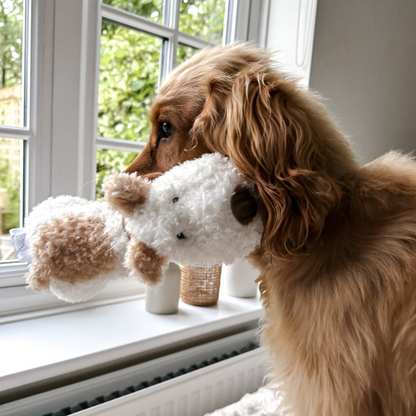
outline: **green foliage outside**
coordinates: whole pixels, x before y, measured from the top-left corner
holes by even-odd
[[[22,83],[22,44],[23,22],[23,0],[0,0],[0,89]]]
[[[98,135],[104,137],[135,141],[147,141],[150,130],[149,113],[151,104],[154,98],[159,76],[159,63],[162,44],[162,40],[158,38],[136,31],[124,28],[107,22],[103,22],[102,29],[99,86],[99,92]]]
[[[196,49],[192,47],[179,44],[178,46],[177,61],[177,66],[181,64],[192,57],[194,54],[198,52],[198,49]]]
[[[103,197],[101,193],[102,186],[104,179],[113,174],[124,171],[124,169],[128,167],[137,155],[137,153],[133,153],[124,151],[111,150],[107,149],[97,149],[97,162],[96,169],[97,167],[96,180],[96,200],[103,200]]]
[[[103,4],[104,3],[113,7],[121,9],[136,14],[154,21],[158,23],[163,23],[163,0],[103,0]]]
[[[0,90],[4,88],[8,88],[22,83],[22,43],[24,12],[23,14],[24,0],[0,0]],[[9,229],[19,227],[20,223],[20,173],[18,169],[13,169],[9,158],[1,151],[10,146],[12,140],[4,139],[0,139],[0,188],[5,188],[10,202],[6,206],[1,216],[1,234],[7,233]]]
[[[102,27],[100,63],[99,98],[98,135],[102,137],[144,142],[148,140],[150,133],[149,113],[158,88],[160,63],[162,47],[162,39],[104,21]],[[180,28],[184,32],[201,37],[215,43],[221,43],[225,8],[225,0],[181,0]],[[101,188],[104,178],[115,172],[124,170],[133,160],[136,155],[127,152],[99,149],[97,155],[96,198],[101,199]],[[159,23],[163,23],[163,0],[104,0],[104,3],[139,15]],[[178,65],[191,57],[197,50],[189,46],[179,45],[177,59]]]
[[[108,22],[103,22],[102,26],[99,89],[98,135],[107,138],[146,142],[150,133],[149,113],[155,96],[159,78],[159,64],[162,45],[162,40],[158,38],[136,31],[115,25]],[[103,180],[112,173],[122,170],[129,165],[134,158],[135,154],[112,150],[98,149],[97,156],[96,195],[99,200]]]
[[[20,221],[20,179],[18,171],[11,169],[10,161],[4,157],[0,157],[0,188],[5,188],[10,202],[4,209],[4,213],[2,214],[1,233],[4,234],[8,233],[9,229],[19,227]]]
[[[180,6],[179,29],[182,31],[191,35],[199,37],[208,41],[220,45],[222,42],[226,0],[182,0]]]

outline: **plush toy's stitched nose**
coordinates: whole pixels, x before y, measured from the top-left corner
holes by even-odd
[[[167,265],[167,261],[166,258],[161,256],[151,247],[133,237],[130,242],[128,250],[126,254],[126,260],[125,262],[128,269],[137,274],[147,283],[152,285],[158,283],[162,279],[163,271],[163,267]]]

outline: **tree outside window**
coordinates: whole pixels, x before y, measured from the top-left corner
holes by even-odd
[[[23,40],[24,0],[0,0],[0,125],[11,126],[22,126],[22,62]],[[22,141],[14,139],[0,138],[0,206],[1,234],[7,233],[10,228],[18,227],[20,220],[20,175],[22,152]]]
[[[98,136],[132,141],[147,142],[150,132],[149,113],[158,88],[159,68],[162,50],[162,39],[103,20],[101,38],[98,119]],[[184,32],[219,45],[222,41],[226,0],[181,0],[180,8],[179,29]],[[101,188],[103,180],[111,174],[124,169],[133,161],[137,154],[118,150],[98,149],[97,156],[96,199],[102,199]],[[104,0],[105,4],[128,11],[159,23],[163,22],[163,0]],[[178,45],[177,64],[184,62],[197,52],[197,49],[184,45]]]

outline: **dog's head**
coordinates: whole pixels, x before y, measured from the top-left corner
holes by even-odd
[[[176,69],[163,85],[151,113],[152,129],[150,139],[144,150],[126,171],[151,178],[170,169],[179,163],[196,158],[207,152],[219,152],[229,157],[237,168],[256,185],[264,224],[262,243],[263,249],[274,255],[283,255],[301,253],[320,235],[327,214],[339,201],[341,194],[337,181],[345,173],[356,167],[348,144],[336,128],[315,96],[299,87],[296,81],[280,74],[276,68],[270,52],[243,44],[204,50]]]

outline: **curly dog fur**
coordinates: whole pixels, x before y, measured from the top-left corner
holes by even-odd
[[[261,293],[266,312],[266,322],[262,337],[269,350],[273,365],[273,376],[284,399],[282,413],[298,416],[409,416],[416,414],[416,163],[408,157],[391,152],[362,168],[356,163],[349,145],[315,95],[299,87],[297,83],[279,72],[268,52],[244,44],[204,50],[176,69],[162,86],[151,114],[152,133],[146,148],[127,170],[144,176],[164,172],[177,164],[209,152],[219,152],[231,158],[236,167],[256,185],[265,229],[260,248],[249,257],[260,272]],[[169,123],[169,134],[164,134],[163,123]]]

